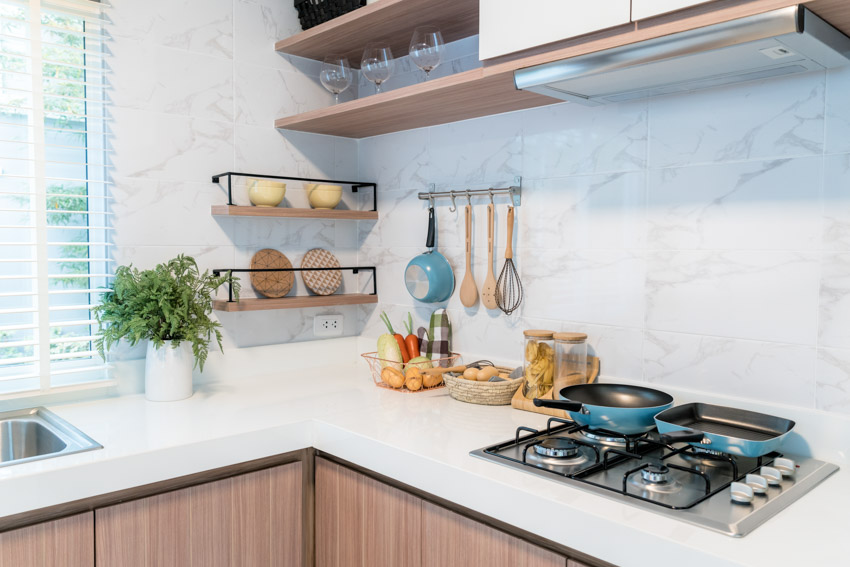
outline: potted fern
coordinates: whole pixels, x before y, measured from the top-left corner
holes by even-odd
[[[101,336],[95,343],[101,357],[122,339],[134,346],[144,340],[148,340],[145,367],[145,396],[152,401],[174,401],[190,397],[192,393],[192,369],[197,366],[202,372],[213,336],[222,350],[220,323],[211,319],[213,297],[216,290],[230,278],[230,273],[215,277],[207,271],[200,273],[196,261],[192,257],[181,255],[175,258],[152,269],[141,271],[130,266],[122,266],[117,269],[111,290],[104,294],[101,304],[92,309],[101,327]],[[238,298],[239,282],[233,278],[234,297]]]

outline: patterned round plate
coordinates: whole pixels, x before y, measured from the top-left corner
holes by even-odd
[[[294,272],[250,272],[250,280],[255,290],[262,295],[269,298],[278,298],[283,297],[290,292],[294,284]],[[257,252],[252,258],[250,265],[251,269],[291,269],[292,265],[288,258],[283,254],[273,249],[264,249]]]
[[[325,271],[302,271],[302,277],[307,288],[314,293],[318,295],[331,295],[339,288],[342,283],[342,273],[338,270],[327,270]],[[339,268],[340,264],[337,258],[330,252],[323,249],[318,248],[310,250],[306,253],[302,261],[301,268]]]

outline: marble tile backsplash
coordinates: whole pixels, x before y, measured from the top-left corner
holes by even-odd
[[[360,262],[377,263],[381,305],[359,308],[363,336],[381,334],[380,310],[399,322],[410,310],[422,325],[436,306],[449,308],[457,351],[518,362],[522,329],[536,327],[587,332],[591,351],[601,357],[603,374],[610,376],[850,414],[850,69],[838,69],[596,108],[563,104],[365,139],[359,142],[359,176],[379,182],[380,221],[359,223]],[[440,306],[413,302],[403,287],[403,270],[410,258],[424,249],[427,205],[414,196],[432,183],[441,188],[461,189],[509,184],[514,176],[523,176],[523,203],[518,209],[514,248],[526,295],[522,307],[510,317],[481,307],[463,308],[456,295]],[[462,279],[464,272],[462,208],[451,214],[448,201],[438,202],[438,243]],[[479,286],[486,275],[486,198],[474,206],[473,271]],[[506,199],[497,198],[495,271],[503,264]]]

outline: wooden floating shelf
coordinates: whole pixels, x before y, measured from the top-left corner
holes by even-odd
[[[559,103],[564,101],[515,88],[512,73],[488,76],[479,68],[395,90],[276,120],[276,128],[352,138],[361,138],[507,112]]]
[[[236,302],[229,302],[225,300],[214,300],[213,308],[220,311],[232,312],[289,309],[328,306],[335,306],[369,304],[378,304],[378,295],[364,294],[338,294],[340,295],[316,296],[300,296],[286,297],[274,299],[270,298],[260,299],[242,299]]]
[[[278,207],[263,207],[228,205],[213,205],[210,212],[214,216],[235,216],[258,217],[291,218],[322,219],[340,220],[344,219],[355,220],[378,220],[378,211],[365,211],[334,209],[313,209]]]
[[[352,67],[359,68],[362,55],[366,42],[379,40],[389,43],[395,58],[407,55],[410,41],[416,26],[428,24],[438,26],[446,43],[478,34],[479,26],[479,0],[382,0],[357,9],[344,15],[277,42],[275,46],[276,51],[321,61],[330,53],[341,54],[347,57]]]

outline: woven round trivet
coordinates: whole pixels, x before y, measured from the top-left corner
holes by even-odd
[[[331,295],[339,288],[342,283],[342,273],[338,270],[325,270],[323,271],[302,271],[302,277],[307,288],[314,293],[318,295]],[[339,268],[340,264],[337,258],[330,252],[323,249],[317,248],[309,251],[305,254],[301,264],[301,268]]]
[[[278,298],[283,297],[292,290],[294,282],[294,272],[250,272],[250,280],[255,290],[262,295],[269,298]],[[252,258],[250,265],[251,269],[291,269],[292,265],[288,258],[283,254],[273,249],[264,249],[257,252]]]

